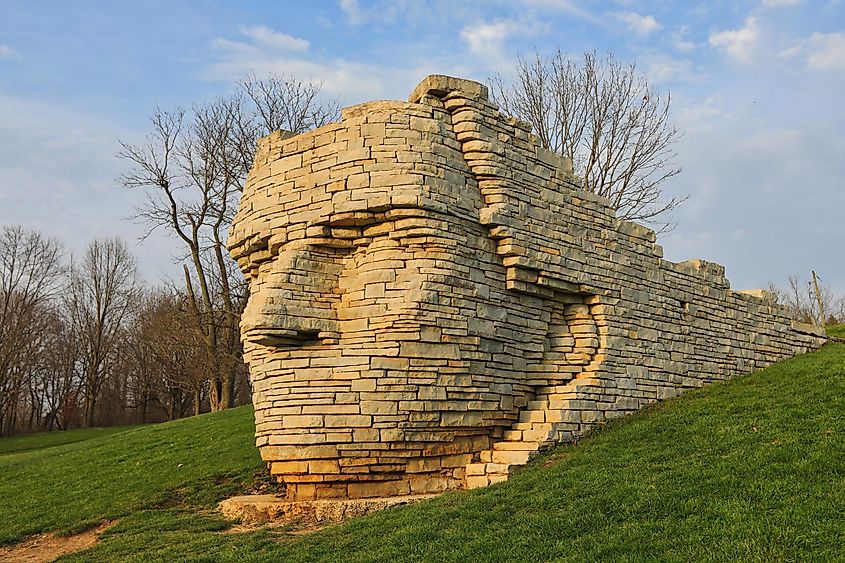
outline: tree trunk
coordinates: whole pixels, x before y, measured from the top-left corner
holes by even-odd
[[[223,408],[231,408],[234,406],[236,377],[232,370],[227,370],[222,381],[222,394],[221,401],[223,405]]]
[[[194,416],[198,416],[201,412],[201,388],[194,389]]]
[[[172,421],[176,419],[176,408],[177,396],[178,390],[171,388],[170,393],[170,401],[168,411],[168,420]]]
[[[85,417],[84,426],[87,428],[92,428],[94,425],[94,411],[96,404],[96,399],[93,392],[89,391],[86,395],[85,404]]]
[[[222,383],[220,378],[214,375],[209,382],[209,403],[211,412],[216,412],[225,408],[222,404]]]
[[[149,397],[148,393],[145,392],[143,395],[141,407],[141,424],[146,424],[147,420],[147,412]]]

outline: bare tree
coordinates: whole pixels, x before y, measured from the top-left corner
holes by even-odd
[[[186,409],[193,405],[193,415],[201,412],[203,397],[206,390],[206,374],[210,368],[202,336],[190,311],[185,296],[165,288],[158,288],[148,292],[134,316],[127,339],[129,364],[127,374],[130,401],[127,406],[139,412],[141,423],[149,421],[151,407],[159,406],[170,420],[183,416]]]
[[[47,317],[47,327],[44,333],[50,344],[45,347],[43,355],[43,367],[37,382],[39,399],[38,404],[45,410],[40,425],[44,430],[51,431],[55,429],[65,430],[70,422],[66,407],[78,393],[79,389],[78,367],[80,358],[74,337],[68,319],[63,318],[60,311],[55,311]]]
[[[94,425],[97,405],[103,386],[117,364],[119,347],[130,309],[135,301],[138,289],[137,267],[134,258],[123,241],[119,239],[104,239],[91,242],[81,263],[71,265],[70,285],[66,298],[68,316],[80,357],[81,384],[84,395],[84,423],[87,428]]]
[[[147,423],[151,403],[157,399],[158,384],[162,376],[159,370],[159,365],[154,355],[157,335],[155,331],[158,304],[155,293],[148,293],[139,299],[139,306],[135,309],[131,323],[127,331],[126,345],[127,357],[127,380],[129,389],[127,407],[138,411],[141,424]]]
[[[837,298],[829,286],[818,286],[811,281],[803,281],[798,275],[793,275],[788,278],[786,289],[782,289],[773,283],[769,283],[769,289],[777,298],[778,302],[785,306],[794,319],[806,323],[821,326],[845,322],[845,298]],[[825,311],[824,317],[820,311]]]
[[[191,312],[202,337],[207,358],[210,406],[213,411],[233,406],[238,375],[243,373],[237,326],[248,289],[226,251],[225,239],[237,206],[244,181],[254,158],[256,139],[280,127],[300,133],[310,127],[321,125],[337,115],[336,104],[322,104],[318,102],[319,85],[276,76],[264,80],[252,77],[240,84],[241,92],[231,97],[194,107],[190,113],[180,110],[170,112],[157,109],[152,116],[152,130],[143,146],[123,143],[119,156],[128,160],[132,167],[121,179],[125,187],[146,189],[148,203],[137,216],[153,230],[163,227],[177,238],[185,251],[184,272],[186,293]]]
[[[17,405],[22,393],[26,390],[36,369],[42,342],[36,338],[43,328],[43,314],[61,286],[63,270],[61,248],[59,243],[18,226],[4,226],[0,232],[0,435],[12,432],[16,423]]]
[[[253,120],[264,133],[280,130],[301,133],[319,127],[337,119],[340,110],[339,103],[335,100],[320,101],[321,84],[301,81],[294,78],[277,75],[271,75],[265,79],[259,79],[251,74],[246,80],[239,82],[239,86],[248,95],[254,106],[255,116]]]
[[[681,172],[672,164],[675,154],[673,146],[679,134],[669,120],[670,95],[662,96],[633,65],[622,64],[612,54],[600,59],[595,53],[587,52],[580,63],[559,51],[547,59],[538,54],[519,58],[512,81],[498,73],[491,80],[493,98],[504,111],[530,124],[543,146],[571,159],[576,174],[582,177],[585,190],[608,198],[622,219],[650,223],[659,231],[670,230],[674,225],[670,215],[687,197],[665,198],[662,187],[665,181]]]

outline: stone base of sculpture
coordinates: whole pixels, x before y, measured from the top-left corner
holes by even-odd
[[[345,499],[287,501],[273,495],[247,495],[226,499],[218,505],[225,518],[238,521],[245,526],[260,526],[285,522],[295,521],[309,525],[324,525],[338,523],[351,518],[365,515],[382,509],[411,504],[433,498],[437,495],[392,496],[384,498]]]

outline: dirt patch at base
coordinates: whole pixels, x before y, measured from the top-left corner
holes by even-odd
[[[265,530],[270,532],[275,535],[304,535],[319,531],[338,524],[334,522],[321,522],[306,516],[299,516],[280,521],[266,520],[255,522],[245,523],[241,522],[233,525],[219,533],[227,535],[232,534],[238,534],[254,532],[260,530]]]
[[[64,555],[93,547],[98,541],[99,534],[113,525],[116,522],[109,521],[83,532],[69,536],[58,536],[52,533],[39,534],[31,537],[17,544],[0,548],[0,561],[11,561],[23,563],[46,563]]]

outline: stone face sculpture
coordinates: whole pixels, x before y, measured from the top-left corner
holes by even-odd
[[[631,412],[654,401],[818,347],[825,341],[820,329],[795,323],[766,295],[730,291],[722,266],[702,261],[666,262],[651,230],[616,218],[607,200],[582,191],[569,162],[540,147],[527,125],[500,114],[480,83],[431,75],[416,88],[409,102],[372,102],[344,109],[341,122],[293,137],[278,132],[262,139],[229,239],[229,248],[250,284],[251,295],[242,319],[242,337],[253,386],[257,442],[272,474],[285,483],[288,499],[355,498],[436,492],[484,485],[501,480],[543,448],[581,435],[596,423]]]

